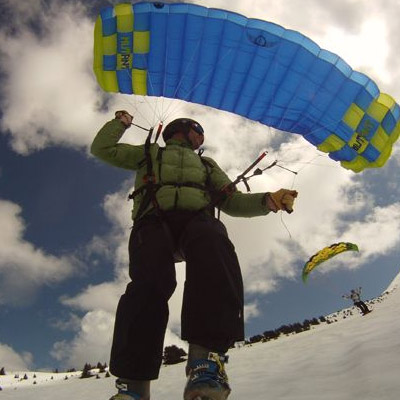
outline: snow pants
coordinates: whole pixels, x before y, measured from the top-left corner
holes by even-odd
[[[358,301],[354,303],[361,311],[363,315],[364,315],[370,312],[370,311],[367,306],[363,301]]]
[[[110,372],[120,378],[135,380],[157,380],[162,360],[165,333],[169,316],[168,301],[176,287],[174,248],[178,242],[185,256],[186,264],[186,272],[181,319],[181,337],[190,343],[197,344],[216,352],[225,353],[233,343],[244,339],[243,302],[243,284],[239,263],[232,243],[222,222],[206,213],[168,212],[162,220],[156,215],[144,217],[135,225],[131,233],[129,244],[130,265],[129,270],[131,280],[120,300],[117,309],[110,363]]]

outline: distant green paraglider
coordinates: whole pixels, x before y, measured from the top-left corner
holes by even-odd
[[[355,244],[347,242],[340,242],[331,245],[322,249],[313,255],[306,263],[303,268],[302,275],[303,282],[306,283],[309,275],[311,271],[315,269],[318,265],[335,256],[341,253],[348,251],[359,251],[358,246]]]

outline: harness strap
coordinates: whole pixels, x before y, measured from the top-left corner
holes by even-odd
[[[144,147],[144,151],[146,166],[146,175],[143,177],[144,185],[143,185],[128,196],[128,199],[133,199],[139,194],[146,190],[146,192],[139,207],[136,218],[139,218],[152,202],[155,209],[159,210],[160,208],[155,194],[159,188],[159,184],[155,184],[155,175],[153,169],[153,164],[150,151],[151,139],[154,128],[151,128],[145,142]]]
[[[151,202],[159,213],[161,210],[156,198],[157,191],[163,186],[171,186],[179,188],[182,187],[189,187],[201,190],[210,194],[212,203],[218,192],[213,187],[211,183],[211,170],[214,166],[199,154],[200,159],[206,170],[206,180],[204,185],[193,182],[161,182],[161,176],[162,154],[165,149],[166,148],[160,147],[157,154],[158,167],[159,169],[158,174],[160,178],[160,182],[156,183],[150,151],[150,140],[152,131],[150,131],[145,143],[145,157],[140,164],[146,163],[146,174],[143,178],[144,184],[134,191],[128,196],[128,200],[132,200],[137,196],[145,193],[141,202],[141,204],[135,218],[136,219],[140,218],[145,210],[146,210]],[[209,209],[214,210],[214,205]],[[208,206],[204,208],[208,210]]]
[[[176,182],[163,182],[161,186],[173,186],[178,188],[183,187],[189,187],[198,189],[204,191],[208,192],[209,191],[206,185],[203,185],[192,182],[184,182],[180,183]]]

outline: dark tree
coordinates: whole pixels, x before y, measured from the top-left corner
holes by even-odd
[[[187,354],[184,350],[174,345],[170,346],[165,347],[164,352],[163,358],[164,360],[164,364],[167,365],[177,364],[178,363],[183,362],[186,360],[184,358]]]
[[[81,377],[79,378],[83,379],[85,378],[89,378],[93,376],[91,372],[92,366],[90,364],[86,363],[82,371]]]
[[[264,336],[262,335],[257,335],[250,337],[249,341],[251,342],[249,343],[257,343],[263,340],[264,338]]]

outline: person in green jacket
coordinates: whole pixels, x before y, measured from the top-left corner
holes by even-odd
[[[200,124],[190,118],[179,118],[167,125],[163,132],[165,148],[149,141],[142,145],[132,145],[119,142],[126,129],[131,126],[133,117],[127,111],[117,111],[114,119],[106,123],[97,134],[91,146],[91,153],[103,161],[114,166],[136,171],[135,190],[131,197],[135,200],[132,212],[133,226],[129,241],[129,272],[131,280],[120,300],[117,308],[110,364],[110,372],[117,377],[118,392],[111,400],[148,400],[150,396],[150,381],[157,379],[162,360],[164,337],[169,316],[168,301],[176,288],[175,262],[186,260],[186,274],[181,317],[181,337],[190,344],[186,372],[188,377],[183,399],[190,400],[206,395],[213,400],[226,399],[231,391],[224,367],[227,351],[235,342],[244,340],[243,297],[243,285],[240,267],[235,250],[224,225],[214,214],[215,207],[229,215],[240,217],[255,217],[282,210],[292,213],[297,191],[284,189],[271,193],[241,193],[214,160],[195,152],[204,142],[204,131]]]

